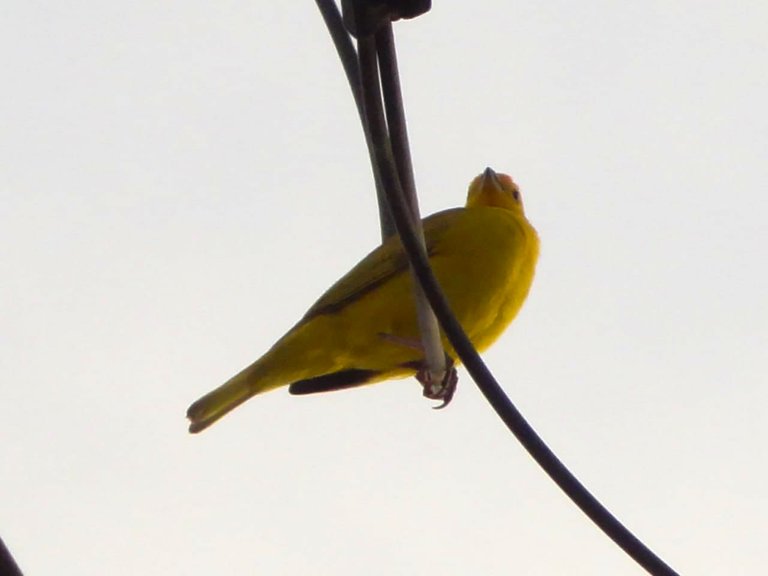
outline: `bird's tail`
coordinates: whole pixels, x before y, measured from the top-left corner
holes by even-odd
[[[219,387],[210,392],[196,401],[188,408],[187,417],[190,421],[189,432],[196,433],[203,430],[232,410],[256,394],[278,387],[281,383],[275,383],[274,379],[267,377],[263,358],[246,368]]]

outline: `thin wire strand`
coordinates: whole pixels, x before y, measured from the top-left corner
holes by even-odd
[[[426,253],[414,231],[413,220],[400,183],[387,135],[379,91],[375,55],[369,40],[359,42],[360,75],[363,105],[371,139],[370,143],[390,209],[407,255],[418,279],[446,335],[471,376],[499,416],[533,458],[582,511],[610,538],[641,566],[654,576],[679,576],[676,572],[646,546],[600,503],[554,454],[511,402],[476,351],[453,314],[430,267]]]
[[[359,66],[357,52],[345,27],[337,6],[334,0],[316,0],[317,5],[332,39],[340,59],[353,96],[363,130],[376,188],[382,241],[396,232],[391,216],[379,174],[367,121],[363,106]]]
[[[416,226],[417,237],[422,247],[426,246],[422,228],[409,142],[393,32],[391,23],[386,23],[376,34],[376,45],[389,138],[395,163],[401,184]],[[424,351],[424,363],[432,382],[443,382],[448,369],[445,352],[442,345],[438,321],[418,281],[414,280],[413,285],[419,330]]]
[[[410,202],[422,243],[424,242],[420,219],[405,118],[391,24],[387,24],[377,36],[377,42],[358,43],[358,52],[371,51],[361,56],[372,63],[366,82],[371,85],[377,94],[383,92],[380,88],[379,61],[386,68],[380,76],[386,80],[383,91],[387,105],[387,118],[381,115],[384,133],[390,133],[386,139],[394,149],[389,153],[393,157]],[[371,138],[369,125],[361,92],[361,76],[359,60],[334,0],[315,0],[335,45],[349,83],[363,128],[377,190],[382,240],[394,234],[395,230],[384,191],[380,171]],[[433,382],[442,382],[447,371],[446,358],[440,337],[439,324],[418,282],[413,278],[414,293],[420,333],[425,356],[425,367]]]
[[[383,97],[390,141],[401,184],[412,211],[415,216],[419,217],[419,208],[406,121],[392,23],[387,23],[376,34],[376,43]]]

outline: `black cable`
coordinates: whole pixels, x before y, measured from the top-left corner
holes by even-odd
[[[2,539],[0,537],[0,574],[10,576],[22,576],[22,573],[20,569]]]
[[[655,576],[679,576],[676,572],[627,529],[616,517],[612,515],[562,463],[525,419],[506,395],[471,343],[453,314],[430,267],[427,256],[417,238],[407,202],[400,184],[389,141],[380,95],[376,57],[372,38],[361,38],[359,42],[359,60],[363,107],[371,139],[371,146],[391,213],[409,260],[446,336],[478,387],[503,421],[534,459],[550,477],[598,527],[642,567]]]

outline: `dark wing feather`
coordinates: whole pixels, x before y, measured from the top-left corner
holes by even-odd
[[[354,369],[349,369],[299,381],[292,383],[289,387],[289,393],[296,395],[302,395],[339,390],[359,386],[368,382],[377,372],[372,370]]]

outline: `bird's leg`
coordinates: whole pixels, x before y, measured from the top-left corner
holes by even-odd
[[[431,371],[424,367],[420,368],[417,372],[415,376],[417,380],[423,386],[423,394],[426,398],[438,400],[442,400],[442,404],[433,408],[441,409],[448,405],[452,399],[457,387],[458,377],[456,369],[454,365],[454,361],[446,352],[446,371],[443,376],[439,381],[433,379]],[[422,352],[423,352],[423,346],[420,340],[402,337],[384,333],[379,333],[378,336],[384,340]]]

